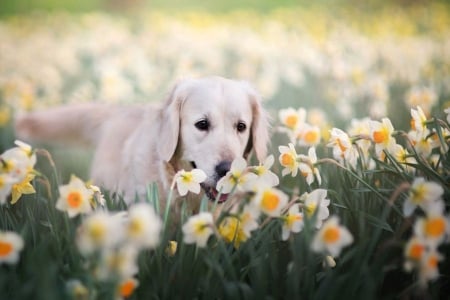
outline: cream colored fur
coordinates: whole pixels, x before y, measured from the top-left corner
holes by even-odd
[[[19,116],[16,121],[16,131],[18,138],[29,142],[42,141],[54,141],[89,144],[96,147],[90,173],[94,183],[108,190],[122,194],[129,203],[137,197],[144,198],[148,184],[156,181],[162,199],[166,199],[174,174],[181,169],[192,169],[191,162],[207,174],[206,188],[214,188],[219,178],[216,168],[219,163],[232,160],[240,156],[246,157],[253,148],[258,159],[263,160],[266,155],[266,146],[268,142],[268,123],[266,114],[261,105],[259,96],[247,83],[218,77],[199,78],[180,81],[172,90],[166,101],[159,105],[130,105],[82,104],[58,107]],[[194,124],[205,117],[210,123],[210,130],[200,131]],[[187,201],[193,202],[189,206],[193,208],[197,206],[202,195],[196,196],[190,195]],[[242,122],[248,126],[245,131],[239,133],[236,127],[238,122]],[[164,208],[164,200],[160,205]]]

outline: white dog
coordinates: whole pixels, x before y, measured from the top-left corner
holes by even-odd
[[[166,199],[174,174],[181,169],[199,168],[206,173],[207,178],[202,187],[207,196],[212,199],[218,194],[215,189],[217,181],[229,171],[231,163],[236,157],[247,157],[252,148],[260,162],[265,158],[268,139],[268,119],[261,105],[259,96],[247,83],[218,77],[210,77],[199,79],[190,79],[179,82],[170,93],[169,97],[161,106],[145,105],[128,105],[82,104],[65,106],[29,113],[18,117],[16,121],[16,133],[19,138],[32,142],[37,141],[83,142],[96,146],[91,169],[91,176],[94,183],[108,190],[122,194],[127,202],[133,201],[136,197],[144,197],[149,183],[156,182],[162,199]],[[191,194],[186,201],[192,201],[190,207],[194,208],[202,195],[193,198]]]

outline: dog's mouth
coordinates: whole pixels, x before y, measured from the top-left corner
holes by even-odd
[[[217,203],[221,203],[225,202],[228,198],[229,194],[221,194],[217,191],[215,187],[209,185],[204,183],[201,183],[200,185],[209,199],[210,200],[214,202],[217,200]],[[194,169],[197,168],[197,167],[194,161],[190,161],[191,165]]]
[[[229,194],[220,194],[215,188],[202,183],[201,186],[205,193],[209,199],[210,200],[219,203],[223,203],[226,201],[227,201]]]

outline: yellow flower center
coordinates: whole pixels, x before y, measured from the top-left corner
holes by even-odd
[[[193,181],[193,177],[192,173],[186,173],[182,175],[181,174],[182,180],[185,183],[189,183]]]
[[[284,166],[290,166],[294,165],[295,161],[295,160],[291,154],[287,153],[283,153],[281,156],[281,164]]]
[[[194,230],[197,235],[202,235],[207,227],[209,227],[203,222],[197,222],[195,225]]]
[[[311,130],[309,131],[307,131],[304,135],[304,139],[306,143],[311,144],[318,142],[319,136],[318,132]]]
[[[268,211],[272,211],[276,209],[279,205],[280,200],[278,196],[274,193],[270,191],[265,191],[262,198],[262,206]]]
[[[343,145],[342,141],[339,139],[337,139],[336,142],[341,151],[341,152],[345,152],[347,149],[347,147]]]
[[[288,215],[286,218],[286,223],[288,227],[292,227],[293,224],[297,221],[301,221],[302,219],[301,215],[299,214],[295,214],[291,215]]]
[[[103,239],[106,233],[106,229],[104,225],[105,224],[97,223],[90,226],[89,231],[90,235],[94,241],[99,242],[101,242]]]
[[[436,256],[434,255],[429,257],[427,263],[428,267],[432,268],[434,268],[432,269],[437,268],[438,262],[438,260]]]
[[[415,243],[410,247],[408,255],[411,259],[418,260],[421,258],[424,252],[425,248],[422,244]]]
[[[129,224],[128,230],[130,234],[130,235],[135,236],[139,235],[143,231],[143,227],[144,227],[142,222],[141,221],[136,219],[132,219]]]
[[[418,204],[422,202],[424,198],[426,192],[426,188],[425,185],[419,185],[415,187],[415,188],[411,190],[411,198],[410,196],[411,201],[415,204]]]
[[[432,237],[439,237],[444,234],[446,227],[445,221],[441,218],[434,218],[426,221],[425,226],[425,230],[426,234]]]
[[[136,285],[134,281],[132,280],[128,280],[121,284],[119,293],[120,293],[121,296],[125,298],[130,297],[136,287]]]
[[[0,241],[0,257],[5,257],[9,255],[13,250],[13,246],[9,243],[8,242],[4,242]]]
[[[308,217],[311,217],[314,213],[316,209],[317,205],[315,203],[311,203],[307,205],[306,204],[305,209],[306,213]]]
[[[285,122],[286,126],[290,128],[295,128],[297,124],[298,120],[298,117],[295,115],[290,115],[286,117]]]
[[[323,236],[324,241],[329,244],[334,243],[338,241],[340,237],[340,232],[338,228],[336,227],[330,227],[326,229],[325,230]]]
[[[383,129],[379,131],[375,131],[373,134],[373,139],[376,144],[385,142],[388,138],[388,132],[385,130]]]
[[[67,204],[68,204],[70,208],[78,208],[82,203],[83,198],[80,192],[76,191],[71,191],[67,196]]]

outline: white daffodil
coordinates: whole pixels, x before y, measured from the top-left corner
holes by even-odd
[[[304,224],[303,214],[299,209],[299,204],[293,204],[289,209],[287,213],[283,218],[282,236],[282,240],[286,241],[289,237],[291,232],[296,233],[300,232],[303,228]]]
[[[403,212],[405,216],[410,216],[416,208],[416,207],[420,207],[425,210],[434,202],[440,199],[444,192],[443,188],[437,183],[430,181],[426,181],[423,177],[415,178],[411,186],[408,198],[404,201],[403,206]]]
[[[198,169],[194,169],[190,171],[181,170],[177,172],[174,178],[174,185],[176,182],[177,189],[180,196],[184,196],[190,191],[196,194],[200,193],[200,185],[207,177],[203,170]]]
[[[309,193],[305,193],[301,196],[301,200],[303,200],[304,204],[304,210],[306,217],[311,218],[315,213],[316,217],[316,225],[315,223],[316,228],[320,228],[322,226],[322,222],[329,217],[329,211],[328,207],[331,201],[325,197],[327,197],[327,190],[323,189],[317,189]]]
[[[225,176],[222,177],[217,183],[216,190],[224,194],[227,194],[234,190],[246,190],[250,187],[252,182],[257,179],[258,176],[254,173],[247,171],[247,163],[245,159],[241,157],[237,157],[232,163],[230,169]]]
[[[131,206],[129,209],[126,228],[126,236],[129,241],[139,249],[144,248],[155,248],[159,244],[160,238],[160,232],[162,227],[162,223],[160,218],[154,211],[152,206],[147,203],[139,203]]]
[[[263,164],[258,165],[260,166],[253,167],[253,170],[258,177],[258,182],[262,182],[267,185],[273,187],[278,185],[279,183],[279,179],[277,175],[270,170],[274,163],[274,157],[275,156],[271,155],[266,158],[266,159]]]
[[[353,237],[346,227],[340,225],[338,217],[333,216],[323,224],[323,226],[316,234],[313,239],[311,247],[313,251],[320,252],[324,252],[334,257],[338,257],[343,247],[350,245],[353,241]]]
[[[282,191],[275,188],[270,187],[266,187],[260,189],[254,196],[252,200],[252,204],[256,206],[260,210],[267,215],[273,217],[278,217],[281,215],[281,211],[284,209],[288,202],[288,196]]]
[[[183,241],[188,244],[192,244],[195,243],[199,247],[205,247],[209,238],[214,232],[213,225],[214,227],[213,217],[211,213],[207,212],[203,212],[196,215],[190,217],[187,222],[183,225],[182,229],[183,233]]]
[[[74,175],[72,175],[68,184],[59,187],[59,191],[60,195],[57,201],[56,206],[57,210],[66,211],[71,218],[76,216],[82,213],[88,213],[92,211],[91,202],[94,192],[92,189],[87,188],[85,183],[80,179]]]
[[[298,161],[297,162],[298,155],[293,144],[289,143],[288,147],[284,146],[279,146],[279,149],[278,147],[280,153],[279,160],[280,164],[285,168],[282,171],[282,176],[286,176],[287,174],[291,174],[293,178],[297,175],[299,166]]]
[[[19,255],[24,246],[24,242],[21,236],[14,232],[8,232],[0,231],[0,264],[5,263],[9,264],[13,264],[17,263],[19,259]]]
[[[308,156],[302,155],[298,156],[301,162],[299,163],[298,167],[303,177],[305,177],[306,181],[310,186],[314,181],[316,179],[319,185],[321,184],[321,176],[319,170],[314,166],[317,162],[317,158],[314,146],[308,149]]]

